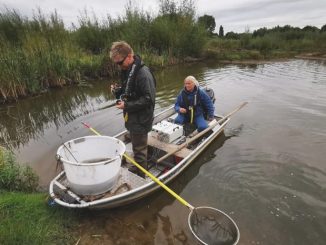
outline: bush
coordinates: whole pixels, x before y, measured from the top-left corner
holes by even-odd
[[[17,191],[32,192],[36,190],[38,185],[38,177],[33,171],[31,167],[27,166],[22,166],[18,164],[14,155],[10,152],[1,147],[0,148],[0,189],[10,191]]]
[[[238,40],[226,39],[216,38],[212,38],[207,42],[206,43],[205,48],[210,49],[227,50],[236,50],[240,48],[240,41]]]

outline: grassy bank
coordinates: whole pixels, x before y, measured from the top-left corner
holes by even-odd
[[[0,191],[0,244],[71,244],[75,241],[74,234],[71,234],[72,227],[76,226],[76,222],[71,214],[67,214],[68,210],[64,210],[57,207],[48,207],[46,199],[46,195],[41,193],[32,193],[28,194],[19,192],[8,192]]]
[[[326,31],[311,27],[312,28],[302,28],[302,29],[289,26],[282,27],[277,27],[269,29],[264,28],[256,30],[252,33],[245,33],[239,34],[231,33],[227,33],[225,37],[213,37],[206,42],[204,55],[207,57],[219,60],[260,60],[284,58],[291,58],[301,54],[313,54],[318,57],[326,54]]]
[[[36,192],[38,179],[34,172],[28,167],[22,166],[17,163],[13,154],[0,146],[0,244],[71,244],[74,240],[74,235],[71,228],[76,225],[75,216],[67,210],[61,209],[55,206],[49,206],[47,202],[47,194]]]

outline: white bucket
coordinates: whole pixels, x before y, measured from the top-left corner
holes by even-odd
[[[115,138],[107,136],[87,136],[75,139],[74,139],[63,144],[57,151],[57,156],[63,164],[66,175],[70,188],[76,193],[82,195],[95,195],[103,193],[112,189],[119,175],[121,164],[121,160],[126,148],[123,142]]]

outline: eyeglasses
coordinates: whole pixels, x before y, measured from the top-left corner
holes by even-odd
[[[120,66],[122,65],[128,56],[125,56],[121,61],[117,62],[114,63]]]

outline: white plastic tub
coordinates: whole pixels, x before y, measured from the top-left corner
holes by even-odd
[[[74,139],[65,143],[57,149],[57,157],[63,164],[66,175],[70,188],[76,193],[82,195],[95,195],[103,193],[112,189],[119,175],[121,164],[121,160],[126,148],[123,142],[115,138],[107,136],[87,136],[75,139]]]

